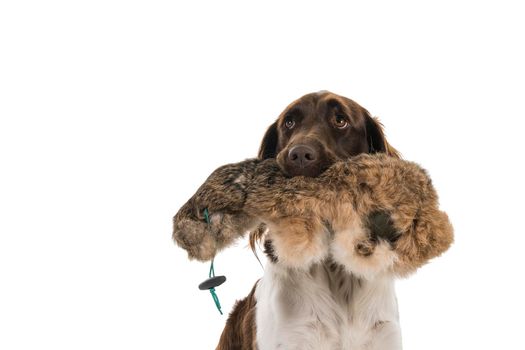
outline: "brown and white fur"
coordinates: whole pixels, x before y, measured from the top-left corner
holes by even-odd
[[[238,302],[229,317],[217,349],[401,349],[401,339],[394,285],[394,277],[406,275],[447,249],[452,241],[452,228],[445,213],[439,211],[436,193],[426,172],[415,164],[401,160],[395,150],[386,142],[380,124],[355,102],[327,91],[304,96],[290,105],[267,131],[257,159],[224,166],[215,171],[191,199],[183,206],[174,218],[174,239],[191,257],[206,261],[247,231],[252,231],[250,242],[262,239],[269,260],[263,277],[256,284],[248,297]],[[212,214],[210,225],[203,223],[202,208],[208,208]]]

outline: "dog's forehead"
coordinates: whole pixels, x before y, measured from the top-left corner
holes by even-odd
[[[283,112],[281,116],[287,115],[288,113],[297,109],[300,110],[315,110],[319,107],[324,108],[325,104],[331,102],[329,103],[336,101],[338,105],[347,107],[352,109],[351,104],[351,100],[345,97],[338,95],[327,90],[323,90],[311,93],[304,95],[291,103],[287,107]]]
[[[317,104],[325,103],[329,101],[336,101],[341,104],[343,105],[348,103],[349,99],[343,96],[334,93],[327,90],[322,90],[315,93],[310,94],[305,96],[309,96],[313,97],[314,102]]]
[[[318,107],[325,108],[325,106],[334,107],[351,108],[352,103],[348,98],[333,93],[325,90],[320,92],[316,93],[316,99],[313,103]]]
[[[310,100],[314,100],[316,102],[323,101],[327,99],[332,98],[342,99],[343,97],[336,94],[327,90],[320,90],[320,91],[308,94],[303,96],[303,98]],[[302,98],[298,99],[301,100]]]
[[[315,106],[320,104],[325,103],[331,100],[337,101],[343,104],[346,99],[342,96],[338,95],[327,90],[322,90],[317,92],[311,93],[303,96],[292,103],[292,105],[303,104],[310,104]]]

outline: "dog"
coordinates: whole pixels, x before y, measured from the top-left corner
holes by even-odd
[[[401,349],[401,336],[398,318],[398,310],[394,287],[394,276],[370,273],[366,271],[350,271],[330,258],[312,265],[306,270],[291,268],[280,261],[279,252],[282,248],[272,236],[272,231],[261,228],[250,233],[250,242],[253,250],[255,242],[263,240],[264,251],[269,260],[263,276],[255,285],[247,297],[237,302],[227,321],[217,346],[217,350],[248,349],[268,350],[281,349],[321,350],[348,349],[392,350]],[[291,103],[268,129],[263,138],[258,155],[261,160],[275,158],[282,171],[288,176],[318,177],[336,161],[345,160],[364,153],[384,153],[390,157],[400,158],[400,154],[386,140],[381,123],[364,108],[354,101],[327,91],[308,94]],[[391,233],[395,231],[384,217],[379,215],[371,219],[371,229]],[[391,240],[395,242],[395,234],[391,234]],[[367,254],[363,245],[363,254]]]

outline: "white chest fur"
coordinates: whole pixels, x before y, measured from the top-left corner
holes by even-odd
[[[290,349],[313,350],[348,350],[375,349],[388,350],[401,349],[401,338],[398,320],[397,302],[395,297],[394,282],[391,277],[377,277],[372,280],[359,279],[349,274],[343,269],[329,262],[324,262],[313,265],[308,272],[286,268],[278,264],[267,264],[264,277],[259,281],[256,291],[257,307],[256,316],[258,350]]]

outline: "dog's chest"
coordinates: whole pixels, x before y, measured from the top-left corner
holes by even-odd
[[[259,350],[282,349],[326,350],[343,349],[374,349],[373,342],[377,332],[386,324],[393,323],[397,330],[397,308],[392,280],[364,281],[351,276],[335,265],[319,264],[304,272],[287,270],[276,264],[269,264],[256,290],[257,308],[256,316],[257,342]]]

